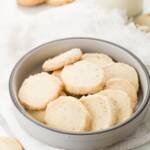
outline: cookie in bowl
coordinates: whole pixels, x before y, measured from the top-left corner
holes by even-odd
[[[133,133],[140,124],[144,117],[148,106],[150,91],[149,93],[150,85],[148,72],[140,60],[136,56],[120,46],[106,41],[86,38],[68,38],[47,43],[35,49],[23,57],[16,66],[10,78],[10,92],[13,103],[15,107],[14,111],[19,122],[25,130],[29,132],[34,137],[52,146],[65,149],[81,149],[86,150],[99,149],[116,143],[124,139]],[[62,83],[62,88],[59,94],[53,99],[45,103],[45,107],[35,110],[31,110],[22,103],[18,95],[20,89],[26,79],[33,75],[33,76],[44,72],[50,76],[53,76]],[[43,64],[49,59],[53,59],[59,55],[63,54],[75,48],[80,49],[82,54],[79,59],[71,63],[64,65],[61,64],[61,68],[50,71],[42,69]],[[82,59],[84,55],[90,53],[103,54],[110,57],[111,63],[103,67],[89,59],[85,60]],[[71,92],[67,92],[68,83],[68,79],[65,72],[65,76],[64,78],[63,71],[69,67],[72,71],[65,71],[69,73],[69,83],[70,85],[70,80],[75,81],[75,85],[71,84],[72,88]],[[30,115],[28,111],[39,112],[46,111],[46,113],[42,116],[44,120],[39,120],[35,118],[37,116]],[[91,87],[100,81],[100,76],[104,76],[103,85],[95,91]],[[88,90],[88,92],[78,94],[81,90],[77,88],[84,86],[83,91]],[[111,66],[113,68],[121,68],[119,69],[107,69],[110,71],[110,75],[107,74],[106,68]],[[80,63],[86,60],[86,64],[90,64],[90,66],[85,65],[85,68]],[[60,72],[58,77],[53,74],[56,71]],[[38,80],[35,85],[40,87],[41,84]],[[85,111],[86,109],[86,113],[80,109],[81,104]],[[49,81],[48,89],[53,85]],[[41,85],[40,91],[38,94],[44,89]],[[69,101],[69,97],[73,98],[74,100]],[[118,63],[124,64],[122,65],[118,67]],[[61,98],[65,94],[65,100]],[[93,83],[93,75],[95,79]],[[78,91],[76,95],[74,91]],[[97,108],[101,107],[101,111]],[[81,83],[77,80],[83,81]],[[79,62],[80,65],[76,66]]]
[[[25,106],[24,107],[30,110],[40,110],[45,109],[49,101],[53,100],[59,96],[62,91],[63,87],[63,85],[61,81],[59,79],[52,75],[48,75],[50,74],[43,72],[41,73],[40,73],[30,76],[26,79],[25,79],[20,88],[18,95],[19,98],[21,103]]]
[[[60,97],[54,101],[49,103],[46,110],[45,119],[46,124],[50,127],[65,131],[76,132],[83,132],[88,131],[90,130],[91,118],[90,114],[81,102],[75,98],[70,96],[62,96]]]
[[[99,67],[93,63],[84,60],[77,62],[71,65],[65,66],[61,73],[61,78],[64,84],[66,91],[73,95],[82,95],[91,94],[95,93],[99,91],[103,88],[105,82],[105,78],[104,71],[101,67]]]
[[[132,67],[127,64],[114,61],[111,57],[105,54],[101,53],[85,53],[79,48],[74,48],[45,61],[42,66],[43,71],[48,71],[32,75],[25,79],[21,86],[19,90],[18,96],[22,105],[26,108],[29,114],[38,121],[47,125],[48,127],[70,132],[78,132],[99,131],[110,128],[129,119],[133,114],[137,105],[138,101],[137,92],[139,87],[138,80],[138,76],[136,70]],[[128,78],[129,75],[132,78]]]

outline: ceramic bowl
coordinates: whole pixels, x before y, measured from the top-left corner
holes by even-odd
[[[14,111],[19,122],[22,127],[34,137],[52,146],[65,149],[84,150],[93,150],[109,146],[118,142],[124,139],[132,134],[136,129],[142,121],[144,117],[147,110],[150,94],[150,81],[148,72],[146,68],[140,60],[134,55],[130,52],[124,48],[113,43],[106,41],[98,39],[88,38],[69,38],[65,39],[62,39],[46,43],[32,50],[28,53],[17,63],[12,72],[9,85],[11,98],[14,105]],[[124,122],[113,127],[102,131],[82,133],[77,134],[75,133],[69,133],[49,128],[33,119],[28,114],[19,102],[17,95],[20,86],[24,79],[30,75],[41,71],[41,65],[47,58],[52,57],[72,48],[76,48],[76,47],[81,48],[85,52],[96,52],[103,53],[107,54],[117,61],[126,63],[134,67],[137,71],[139,76],[140,84],[140,89],[138,95],[139,100],[138,105],[135,112],[132,117]]]

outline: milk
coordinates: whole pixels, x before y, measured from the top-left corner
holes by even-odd
[[[143,0],[97,0],[97,1],[95,0],[95,1],[97,4],[103,6],[101,7],[105,7],[109,9],[116,9],[114,8],[120,9],[126,12],[129,17],[134,16],[142,12],[143,6]]]

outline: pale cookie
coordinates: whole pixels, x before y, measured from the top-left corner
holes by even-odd
[[[139,85],[138,76],[136,70],[134,68],[127,64],[121,63],[115,63],[111,65],[108,65],[110,66],[104,68],[106,77],[107,81],[108,80],[112,78],[119,78],[127,80],[131,83],[132,83],[136,90],[137,91],[138,91]]]
[[[106,82],[105,88],[108,89],[113,89],[122,90],[126,92],[127,92],[130,97],[132,101],[132,105],[134,110],[137,105],[137,94],[134,86],[127,80],[117,78],[113,78],[111,79]]]
[[[103,88],[105,81],[104,73],[103,69],[102,69],[95,64],[92,63],[84,60],[77,62],[71,65],[67,66],[62,70],[61,77],[63,82],[65,86],[66,91],[70,93],[71,94],[76,95],[80,95],[91,94],[95,93],[99,91]]]
[[[48,2],[46,3],[52,6],[56,6],[65,5],[65,4],[73,2],[75,0],[49,0],[45,1]]]
[[[6,137],[0,137],[0,150],[23,150],[23,148],[21,144],[20,145],[19,141],[15,140],[17,139]]]
[[[86,60],[94,63],[103,68],[104,67],[105,67],[113,63],[114,63],[112,59],[107,55],[100,53],[86,53],[82,56],[82,60]]]
[[[119,111],[118,114],[118,123],[120,123],[128,119],[132,116],[133,112],[132,104],[132,100],[130,98],[127,93],[121,90],[105,90],[103,91],[102,91],[98,94],[102,95],[107,96],[111,98],[115,101]]]
[[[76,48],[72,49],[57,56],[47,60],[48,61],[45,61],[42,67],[44,71],[54,71],[62,68],[67,65],[74,63],[79,60],[80,60],[82,55],[82,51],[80,49]]]
[[[35,111],[28,111],[30,110],[27,111],[29,114],[30,115],[35,119],[40,122],[45,123],[45,110]]]
[[[45,2],[47,0],[17,0],[17,3],[24,6],[32,6],[41,4]]]
[[[52,102],[49,103],[46,110],[45,119],[47,125],[51,128],[59,129],[59,130],[71,132],[82,132],[87,131],[90,129],[91,117],[89,113],[83,104],[77,99],[73,97],[61,96],[63,97],[60,97],[56,100]]]
[[[18,98],[19,96],[20,101],[27,109],[32,110],[40,110],[45,108],[49,101],[53,100],[59,96],[62,91],[63,87],[63,85],[61,81],[59,79],[52,75],[50,75],[47,73],[38,73],[40,74],[36,74],[29,77],[23,82],[19,91]]]
[[[113,100],[106,96],[96,95],[89,95],[91,96],[83,97],[82,97],[80,101],[84,104],[90,113],[92,117],[92,131],[96,131],[106,129],[113,126],[117,121],[117,108]]]

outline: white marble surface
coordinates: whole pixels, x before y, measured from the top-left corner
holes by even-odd
[[[13,37],[9,37],[4,36],[9,32],[13,32],[19,31],[17,32],[22,32],[20,28],[19,29],[19,24],[24,24],[24,22],[39,14],[40,13],[52,8],[49,7],[45,5],[33,8],[26,8],[18,7],[15,2],[15,0],[1,0],[0,11],[0,15],[1,21],[0,26],[1,30],[0,37],[0,70],[1,74],[0,75],[1,79],[3,79],[0,83],[0,95],[3,95],[3,103],[0,103],[0,112],[6,117],[8,122],[14,117],[13,115],[8,117],[6,116],[8,116],[10,112],[9,111],[11,108],[11,105],[7,106],[10,107],[10,108],[5,109],[6,105],[6,99],[9,99],[8,90],[8,88],[5,81],[9,79],[10,69],[19,58],[16,59],[16,56],[14,43],[11,43],[11,40]],[[18,137],[22,137],[22,140],[24,140],[28,142],[30,148],[32,144],[37,145],[37,149],[42,150],[40,149],[46,150],[51,148],[42,143],[40,143],[34,139],[30,137],[30,139],[27,139],[28,136],[22,131],[24,133],[19,133]],[[149,0],[145,0],[145,12],[146,12],[150,11],[150,2]],[[138,148],[136,149],[138,150],[149,150],[150,148],[150,143]],[[11,129],[16,128],[16,127],[20,128],[16,122],[12,122]],[[18,28],[16,25],[15,27],[13,31],[11,29],[12,25],[13,26],[17,24],[15,23],[18,22]],[[5,133],[0,127],[1,134],[5,136]],[[13,51],[8,50],[8,46],[10,49],[11,44],[12,44]],[[8,44],[6,39],[10,38],[9,42],[10,41]],[[31,150],[33,149],[29,149],[27,150]],[[8,112],[5,111],[8,110]],[[54,150],[53,147],[52,150]],[[16,134],[18,133],[13,133]],[[29,142],[27,141],[30,140]]]

